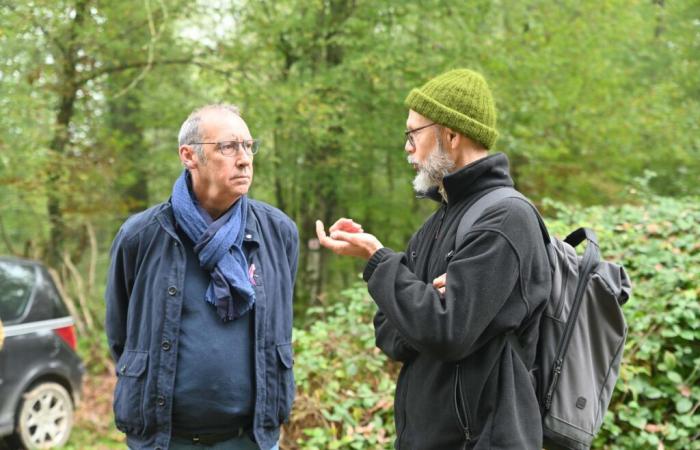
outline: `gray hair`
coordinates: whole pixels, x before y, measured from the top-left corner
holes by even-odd
[[[424,193],[434,187],[440,187],[444,177],[455,170],[455,164],[448,152],[444,147],[440,139],[440,132],[444,127],[437,125],[435,135],[435,147],[429,154],[418,170],[413,182],[414,191],[418,193]],[[415,160],[413,155],[408,155],[408,162],[414,164]]]
[[[240,110],[236,105],[230,104],[210,104],[199,108],[190,113],[190,114],[181,126],[178,136],[178,145],[192,145],[200,159],[205,160],[203,148],[200,144],[193,144],[196,142],[201,142],[202,138],[199,127],[202,117],[206,112],[215,111],[220,111],[229,112],[241,118]]]

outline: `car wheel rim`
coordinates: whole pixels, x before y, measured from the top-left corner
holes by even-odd
[[[37,448],[48,448],[65,443],[67,439],[67,434],[72,426],[72,405],[65,392],[48,386],[29,392],[24,402],[20,418],[21,432],[26,442]]]

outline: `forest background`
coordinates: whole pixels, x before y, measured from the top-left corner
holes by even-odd
[[[414,198],[410,182],[413,174],[403,151],[406,110],[402,103],[408,91],[449,68],[468,67],[484,73],[496,98],[500,138],[495,149],[507,153],[518,188],[535,201],[557,232],[579,225],[592,226],[604,239],[603,250],[629,267],[637,291],[626,311],[631,328],[622,375],[598,445],[607,448],[698,448],[700,354],[698,173],[700,169],[700,3],[692,0],[507,1],[383,0],[287,0],[265,1],[104,0],[0,1],[0,253],[38,259],[50,266],[76,313],[81,353],[89,368],[84,405],[71,444],[74,448],[118,448],[124,444],[109,420],[113,368],[103,338],[104,281],[111,241],[121,223],[130,215],[167,198],[181,169],[177,154],[177,130],[192,109],[207,103],[227,102],[239,105],[254,136],[263,140],[251,195],[283,209],[298,225],[302,244],[295,300],[298,398],[290,425],[286,427],[282,448],[389,448],[393,438],[392,391],[396,369],[372,348],[371,304],[358,280],[363,264],[318,249],[313,224],[318,217],[329,225],[339,216],[354,217],[389,246],[400,250],[436,205]]]

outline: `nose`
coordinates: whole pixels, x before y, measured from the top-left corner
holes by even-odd
[[[405,145],[404,149],[408,154],[415,152],[415,148],[411,143],[410,139],[407,138],[405,141]]]
[[[239,167],[244,167],[252,165],[253,159],[253,155],[245,150],[242,150],[238,152],[238,153],[236,161],[236,165]]]

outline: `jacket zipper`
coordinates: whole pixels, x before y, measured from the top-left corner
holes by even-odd
[[[469,427],[470,420],[468,406],[463,399],[462,394],[460,371],[460,365],[456,364],[455,372],[454,391],[454,406],[458,422],[463,433],[464,433],[465,445],[469,443],[471,439],[471,435]]]
[[[410,362],[405,362],[403,368],[400,374],[397,383],[397,389],[401,387],[400,398],[401,398],[400,413],[402,417],[402,426],[401,430],[397,430],[398,434],[397,441],[397,448],[400,449],[403,436],[405,431],[407,427],[406,418],[407,417],[406,410],[406,404],[407,387],[406,387]]]
[[[438,240],[439,236],[446,214],[448,206],[447,203],[443,203],[443,206],[441,215],[440,219],[434,238],[434,240]]]

